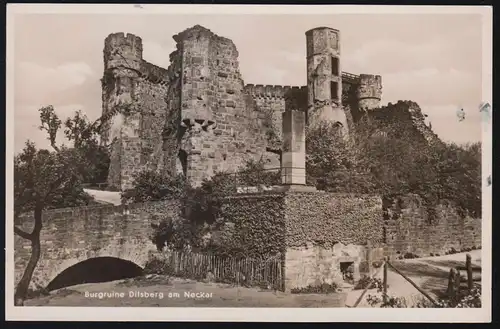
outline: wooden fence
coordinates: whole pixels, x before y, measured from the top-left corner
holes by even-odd
[[[278,255],[266,258],[241,256],[230,257],[207,253],[182,252],[174,251],[168,251],[163,254],[164,256],[166,274],[174,276],[201,280],[208,279],[215,282],[227,283],[245,286],[258,286],[276,290],[284,290],[284,274],[282,256]]]
[[[384,261],[382,265],[376,273],[372,276],[370,276],[370,280],[360,296],[352,307],[357,307],[363,298],[369,288],[371,288],[372,281],[378,274],[383,269],[383,277],[382,296],[384,304],[386,304],[389,298],[388,293],[388,271],[389,267],[396,273],[403,277],[409,283],[418,291],[430,301],[433,305],[437,306],[439,305],[433,297],[419,286],[390,262],[390,257],[385,257]]]
[[[447,294],[450,299],[453,299],[460,295],[462,287],[462,283],[465,282],[467,283],[467,289],[470,293],[474,287],[474,282],[481,282],[481,272],[482,268],[479,266],[472,266],[472,259],[470,254],[466,254],[465,266],[458,266],[450,269],[448,284]],[[460,274],[461,270],[466,272],[466,276],[464,277]]]
[[[481,267],[472,265],[471,254],[466,254],[466,259],[465,266],[458,266],[451,269],[449,274],[447,294],[448,298],[452,300],[459,296],[462,288],[461,283],[466,282],[468,291],[471,292],[474,287],[474,282],[481,282]],[[352,307],[357,307],[365,295],[367,291],[371,286],[372,281],[383,268],[383,279],[382,294],[384,303],[387,303],[388,295],[387,291],[388,287],[388,271],[389,267],[396,273],[403,277],[407,281],[424,296],[435,306],[439,306],[439,303],[427,292],[419,286],[390,262],[390,257],[385,257],[383,264],[375,274],[370,276],[370,280],[360,296]],[[466,271],[466,277],[460,276],[460,271]]]

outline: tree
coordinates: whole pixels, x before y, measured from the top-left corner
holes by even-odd
[[[37,150],[33,143],[27,142],[23,152],[15,157],[14,162],[14,215],[15,221],[14,232],[22,238],[27,239],[31,242],[32,249],[30,258],[23,275],[16,288],[15,295],[15,305],[21,306],[26,298],[33,273],[40,256],[40,233],[43,225],[42,220],[42,214],[45,209],[53,207],[55,202],[65,202],[75,204],[88,202],[89,198],[78,185],[82,178],[78,171],[78,164],[80,160],[77,153],[64,147],[58,147],[58,151]],[[26,232],[17,224],[22,226],[20,215],[33,211],[34,224],[32,232]]]
[[[87,158],[91,153],[87,152],[90,146],[96,145],[96,135],[100,129],[100,125],[110,118],[116,111],[108,113],[91,124],[78,112],[73,119],[65,120],[65,135],[74,142],[74,148],[56,144],[57,135],[62,125],[61,121],[51,105],[40,109],[40,129],[46,131],[53,151],[45,150],[37,150],[34,144],[27,140],[24,150],[14,158],[14,233],[20,237],[31,242],[32,250],[31,255],[22,277],[16,287],[14,304],[22,307],[27,296],[32,277],[40,257],[41,248],[40,241],[40,235],[43,225],[43,210],[67,205],[74,206],[88,203],[92,198],[83,191],[81,184],[89,174],[89,164],[92,160]],[[32,212],[34,223],[32,231],[28,232],[23,229],[23,222],[26,218],[20,214],[28,214]]]
[[[373,188],[371,179],[364,168],[360,165],[359,147],[357,147],[356,142],[353,138],[344,138],[341,134],[340,126],[328,122],[324,122],[308,129],[306,136],[306,155],[307,183],[315,185],[318,189],[334,192],[346,192],[369,193]]]

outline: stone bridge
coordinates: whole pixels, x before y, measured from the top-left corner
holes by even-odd
[[[173,202],[156,202],[125,206],[103,205],[88,207],[69,208],[46,211],[43,217],[43,228],[41,234],[41,255],[30,286],[32,289],[47,288],[57,276],[60,282],[62,272],[68,276],[78,277],[85,282],[99,282],[88,277],[95,277],[100,275],[109,276],[111,270],[116,271],[116,267],[121,269],[134,267],[138,270],[142,270],[147,262],[149,253],[157,249],[151,241],[150,237],[152,230],[151,225],[155,215],[161,216],[170,213],[173,217],[178,215],[178,205]],[[15,283],[19,281],[29,260],[31,253],[31,242],[15,235]],[[33,220],[27,216],[21,219],[19,226],[29,232],[33,226]],[[100,258],[104,260],[98,265],[87,267],[83,264]]]

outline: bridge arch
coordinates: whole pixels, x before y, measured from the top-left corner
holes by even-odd
[[[46,288],[49,292],[55,290],[81,284],[106,282],[136,277],[143,275],[144,271],[142,267],[131,261],[113,257],[94,257],[80,262],[67,268],[55,276],[53,280],[49,282]]]
[[[119,248],[113,244],[98,250],[91,250],[84,252],[72,253],[66,257],[57,257],[54,259],[40,259],[34,279],[36,286],[40,287],[47,288],[52,284],[51,289],[55,286],[54,280],[66,271],[66,274],[77,273],[81,267],[86,267],[95,268],[101,266],[105,266],[99,264],[101,260],[105,259],[113,262],[120,267],[120,263],[129,271],[133,273],[139,273],[139,269],[143,270],[152,251],[151,248],[145,248],[144,244],[137,243],[133,243],[128,245],[123,245]],[[61,282],[60,277],[57,282]]]

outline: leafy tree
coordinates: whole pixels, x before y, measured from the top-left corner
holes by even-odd
[[[315,185],[318,189],[334,192],[346,192],[369,193],[374,189],[372,178],[360,162],[359,148],[357,147],[356,142],[353,138],[344,138],[341,134],[340,127],[332,123],[324,122],[307,130],[306,141],[306,157],[307,179],[308,184]]]
[[[481,147],[479,142],[462,146],[440,142],[428,143],[409,121],[401,120],[391,120],[390,116],[379,115],[374,117],[364,116],[352,127],[349,140],[338,135],[338,127],[327,122],[307,131],[307,154],[306,161],[308,182],[320,189],[337,192],[375,193],[386,196],[412,193],[419,194],[430,212],[440,200],[447,199],[453,202],[464,212],[476,216],[481,216]]]
[[[184,177],[181,175],[170,176],[154,170],[144,170],[134,175],[133,187],[123,192],[121,196],[123,203],[138,202],[155,201],[169,199],[179,199],[184,195],[187,184]]]
[[[74,147],[70,148],[56,143],[57,135],[62,126],[62,122],[57,115],[51,105],[40,109],[40,129],[46,131],[53,151],[36,149],[35,145],[28,141],[23,151],[14,157],[14,233],[20,237],[31,241],[32,250],[30,258],[21,279],[17,284],[14,296],[15,305],[22,306],[27,296],[29,286],[41,253],[40,234],[43,226],[42,217],[43,211],[47,209],[68,206],[76,206],[90,203],[92,198],[83,191],[81,184],[89,174],[89,170],[92,170],[89,147],[96,145],[96,137],[101,125],[117,111],[108,113],[89,125],[84,117],[77,113],[74,118],[65,121],[65,135],[74,143]],[[31,232],[23,231],[24,221],[29,218],[24,215],[33,213],[34,226]]]
[[[81,160],[78,153],[64,147],[58,147],[58,151],[37,150],[33,143],[27,142],[23,152],[15,156],[14,163],[14,213],[16,225],[14,229],[15,234],[30,241],[32,246],[32,253],[24,273],[16,288],[15,295],[15,305],[23,305],[33,273],[40,256],[40,234],[42,227],[42,214],[44,210],[56,207],[61,204],[75,206],[89,203],[92,198],[85,193],[79,184],[82,180],[79,164]],[[19,215],[33,212],[34,224],[32,232],[23,231],[21,227],[26,218]]]

